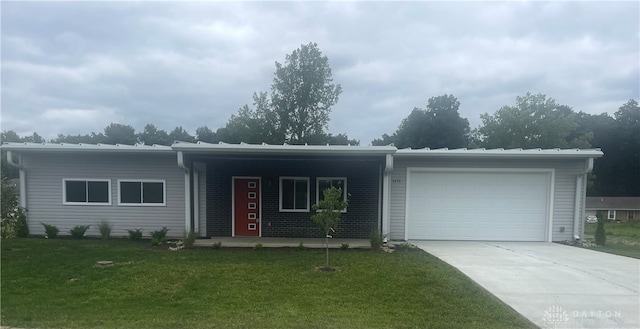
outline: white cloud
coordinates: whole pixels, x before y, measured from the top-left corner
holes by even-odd
[[[119,122],[124,119],[117,109],[109,108],[87,109],[54,108],[50,109],[46,109],[39,115],[29,120],[36,123],[50,125],[55,129],[62,131],[70,131],[70,134],[86,134],[92,132],[102,132],[104,128],[112,122]]]
[[[59,134],[100,132],[108,123],[119,121],[141,129],[148,122],[168,131],[180,124],[193,133],[198,126],[221,127],[239,107],[250,102],[253,91],[269,91],[275,61],[283,62],[286,55],[303,43],[317,42],[332,66],[335,81],[345,89],[332,113],[331,132],[345,132],[365,144],[384,133],[392,133],[414,107],[424,107],[429,97],[451,92],[461,100],[461,115],[467,117],[473,127],[480,123],[479,114],[513,104],[517,94],[542,92],[562,103],[592,113],[613,112],[629,98],[639,98],[639,4],[635,2],[453,2],[297,2],[239,3],[217,2],[55,3],[9,2],[2,5],[2,130],[35,131],[48,138]],[[51,117],[65,117],[69,120],[55,120]]]
[[[42,51],[39,47],[29,40],[23,38],[10,36],[4,36],[2,41],[3,45],[3,52],[12,51],[19,55],[32,56],[42,55]]]

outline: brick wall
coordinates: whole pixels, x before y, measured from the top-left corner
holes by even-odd
[[[310,204],[314,204],[316,199],[316,177],[346,177],[350,204],[346,213],[341,214],[341,221],[334,236],[345,238],[368,238],[372,229],[377,227],[379,218],[380,170],[384,157],[370,157],[353,159],[339,158],[331,159],[312,157],[299,157],[284,159],[213,159],[207,160],[207,236],[232,236],[232,176],[261,177],[262,205],[262,237],[321,237],[321,233],[310,218],[312,212],[279,212],[279,176],[310,177]]]

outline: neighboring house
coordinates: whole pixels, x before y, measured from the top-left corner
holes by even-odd
[[[583,227],[586,174],[592,169],[593,159],[603,155],[600,150],[444,149],[397,149],[393,146],[335,146],[220,144],[176,142],[171,146],[7,143],[3,145],[11,164],[20,168],[22,205],[28,208],[29,229],[32,234],[43,234],[42,223],[57,225],[63,234],[76,225],[95,225],[88,233],[98,234],[95,223],[104,219],[114,224],[113,236],[127,236],[127,229],[141,228],[146,232],[167,226],[170,236],[181,236],[192,229],[202,236],[317,237],[321,233],[310,219],[312,206],[322,197],[322,190],[330,186],[341,187],[350,201],[334,236],[346,238],[368,238],[373,230],[381,231],[393,240],[423,239],[444,240],[551,241],[571,240],[582,237]]]
[[[586,206],[586,215],[596,215],[598,211],[604,211],[607,220],[627,221],[628,220],[640,220],[640,197],[587,197]]]

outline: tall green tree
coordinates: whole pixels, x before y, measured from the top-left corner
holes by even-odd
[[[36,132],[35,131],[32,135],[22,138],[22,141],[26,142],[37,143],[42,143],[46,142],[45,139]]]
[[[229,143],[238,143],[242,142],[251,143],[258,143],[281,144],[285,142],[285,136],[280,130],[276,112],[271,107],[267,92],[253,93],[253,108],[245,105],[239,109],[237,114],[232,115],[225,127],[218,129],[216,133],[218,140]]]
[[[51,140],[52,143],[71,143],[75,144],[80,143],[89,143],[93,144],[100,143],[106,143],[106,137],[101,133],[96,134],[95,132],[90,133],[92,134],[80,135],[81,134],[75,135],[70,135],[58,134],[57,137]]]
[[[284,64],[276,62],[276,67],[270,95],[266,92],[253,93],[253,107],[246,105],[240,108],[236,114],[232,115],[225,127],[221,127],[216,131],[214,140],[230,143],[236,143],[240,142],[278,144],[288,143],[293,144],[358,144],[359,141],[349,139],[346,134],[333,135],[326,132],[328,125],[331,107],[336,104],[342,89],[339,84],[334,84],[331,71],[327,57],[323,55],[316,43],[310,43],[295,50],[290,54],[286,55]]]
[[[631,99],[620,107],[614,114],[616,123],[616,128],[615,133],[617,137],[616,150],[617,158],[615,172],[617,173],[615,182],[618,189],[614,192],[616,195],[633,196],[640,196],[640,108],[636,100]]]
[[[11,179],[19,177],[19,170],[16,168],[8,164],[6,153],[7,152],[3,150],[1,153],[1,162],[0,169],[2,177],[6,177]],[[0,144],[7,142],[21,142],[25,141],[13,130],[9,130],[7,131],[3,131],[0,135]]]
[[[136,144],[137,140],[134,128],[128,125],[121,124],[117,123],[112,123],[104,128],[104,134],[106,138],[106,144],[122,144],[131,145]]]
[[[598,114],[590,114],[583,112],[576,113],[578,128],[571,133],[569,139],[575,138],[582,135],[592,134],[593,137],[590,142],[592,148],[599,148],[605,153],[604,157],[595,160],[593,170],[589,178],[589,184],[587,190],[587,196],[613,196],[615,188],[612,180],[616,177],[617,148],[616,123],[615,119],[606,113]]]
[[[199,141],[205,142],[212,143],[218,142],[216,132],[212,131],[208,126],[202,126],[196,129],[196,139]]]
[[[592,136],[588,133],[571,138],[572,132],[578,128],[575,112],[569,106],[557,104],[555,100],[544,95],[528,93],[524,96],[516,96],[516,106],[504,106],[493,114],[485,113],[481,115],[482,125],[478,130],[479,142],[481,146],[489,148],[565,148],[576,147],[585,148],[589,147]]]
[[[327,144],[332,145],[350,145],[355,146],[360,145],[360,141],[355,139],[350,139],[347,134],[343,133],[342,133],[335,135],[330,133],[325,136],[327,137],[326,138]]]
[[[322,135],[328,126],[331,107],[336,104],[343,88],[338,84],[334,84],[328,58],[322,54],[316,43],[310,43],[295,50],[290,54],[286,56],[284,64],[276,62],[276,69],[271,89],[271,103],[274,111],[277,116],[277,129],[280,134],[285,136],[285,141],[291,143],[305,143],[307,136]]]
[[[195,142],[195,138],[186,131],[182,126],[178,126],[173,130],[169,133],[169,139],[170,143],[177,142],[175,141],[190,142]]]
[[[394,134],[390,135],[384,134],[381,139],[377,139],[373,141],[373,145],[387,145],[392,143],[401,148],[423,148],[427,147],[432,148],[458,148],[467,147],[469,143],[470,133],[469,123],[467,119],[460,116],[459,111],[460,103],[454,95],[445,95],[444,95],[429,98],[426,109],[415,108],[408,117],[404,119]]]
[[[155,125],[151,124],[146,124],[143,131],[136,136],[139,142],[141,142],[147,145],[155,145],[153,144],[162,145],[170,145],[171,143],[169,136],[165,130],[158,129]]]

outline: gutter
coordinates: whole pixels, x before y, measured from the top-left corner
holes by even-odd
[[[184,192],[185,200],[184,198],[185,216],[185,235],[191,231],[191,189],[190,170],[185,164],[183,151],[177,151],[177,163],[179,168],[183,170],[184,174]]]
[[[18,153],[18,162],[14,162],[13,152],[8,150],[7,153],[7,160],[8,164],[14,167],[19,169],[20,193],[20,206],[25,209],[27,208],[26,187],[26,176],[25,169],[22,163],[22,157]]]
[[[594,158],[589,158],[585,160],[585,171],[577,175],[576,179],[574,209],[574,216],[573,231],[574,241],[579,242],[582,236],[581,231],[581,220],[582,216],[581,215],[584,211],[585,206],[581,201],[580,203],[581,199],[584,195],[586,203],[586,189],[584,189],[583,185],[586,185],[585,181],[587,174],[591,172],[593,169]]]
[[[604,154],[598,150],[582,150],[578,151],[568,150],[548,151],[550,150],[532,151],[497,151],[489,150],[485,151],[465,150],[431,150],[427,151],[421,150],[403,150],[396,151],[395,156],[405,158],[482,158],[505,159],[571,159],[593,157],[600,157]]]
[[[175,151],[184,151],[192,153],[207,154],[215,154],[232,155],[236,154],[249,155],[331,155],[358,156],[372,156],[390,154],[395,153],[397,149],[392,146],[355,146],[333,145],[288,145],[252,144],[241,143],[239,144],[228,144],[222,143],[214,144],[198,142],[199,143],[184,143],[176,142],[170,147]]]

